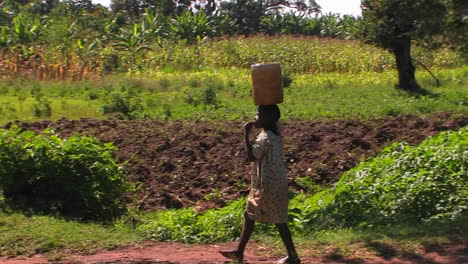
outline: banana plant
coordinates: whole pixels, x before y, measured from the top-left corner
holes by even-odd
[[[324,37],[342,37],[345,33],[345,29],[343,25],[342,20],[339,15],[331,13],[329,13],[322,16],[321,16],[319,20],[321,29],[320,31],[320,35]]]
[[[7,46],[9,39],[8,35],[8,31],[7,27],[3,26],[0,27],[1,28],[0,33],[0,46],[5,47]]]
[[[77,47],[79,52],[82,56],[83,57],[92,57],[97,55],[97,47],[99,46],[100,42],[100,40],[99,39],[94,41],[87,45],[81,40],[83,39],[78,39],[77,42]]]
[[[27,16],[21,14],[13,19],[13,36],[16,42],[20,44],[27,44],[35,40],[39,37],[40,31],[42,26],[39,18],[35,17]]]
[[[261,18],[261,23],[260,27],[261,32],[265,33],[269,35],[273,35],[281,32],[281,31],[283,27],[283,22],[284,20],[282,15],[280,14],[270,14],[266,15]]]
[[[117,49],[127,51],[131,53],[137,53],[143,51],[152,51],[153,49],[147,45],[147,40],[144,34],[141,32],[139,24],[135,23],[132,30],[124,29],[120,30],[122,31],[120,35],[114,35],[114,39],[118,41],[111,46]]]
[[[194,15],[191,11],[187,11],[182,14],[176,18],[171,20],[170,24],[170,28],[171,32],[176,38],[187,41],[189,43],[195,43],[198,39],[208,37],[214,36],[216,32],[216,28],[214,24],[214,20],[209,18],[204,11],[200,11],[195,14]]]
[[[78,59],[78,65],[80,70],[79,72],[78,79],[86,78],[88,73],[95,68],[97,64],[96,62],[100,59],[98,48],[101,44],[101,40],[97,39],[88,44],[83,41],[82,39],[78,39],[76,42],[77,55]]]
[[[291,12],[283,15],[283,21],[281,33],[286,34],[305,34],[306,24],[307,26],[307,21],[304,14],[298,14]]]
[[[362,18],[357,18],[353,16],[348,15],[344,15],[342,19],[342,23],[344,27],[344,35],[343,37],[347,39],[352,39],[357,38],[360,31],[360,28],[362,24]]]
[[[319,35],[320,33],[320,22],[318,18],[314,17],[310,18],[305,19],[304,24],[304,34],[307,35]]]
[[[167,25],[164,19],[161,15],[155,13],[151,10],[149,8],[145,8],[145,11],[143,15],[143,18],[140,24],[141,33],[150,41],[155,41],[162,49],[162,43],[161,39],[167,37],[169,32],[168,33]]]
[[[120,35],[114,35],[114,38],[117,42],[111,45],[115,49],[125,52],[123,58],[124,60],[129,61],[131,67],[137,66],[135,62],[136,62],[136,57],[140,54],[149,51],[154,51],[151,47],[147,45],[148,41],[145,36],[141,31],[141,24],[136,23],[133,25],[133,29],[127,29],[123,28]]]

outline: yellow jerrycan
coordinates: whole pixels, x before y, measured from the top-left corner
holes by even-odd
[[[252,96],[253,96],[255,105],[259,106],[262,105],[274,105],[279,104],[283,102],[283,84],[281,68],[280,63],[263,63],[261,64],[255,64],[251,65],[252,89]]]

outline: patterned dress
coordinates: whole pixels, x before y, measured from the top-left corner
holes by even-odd
[[[261,222],[276,223],[274,224],[286,223],[288,219],[288,190],[283,153],[283,146],[282,137],[277,135],[270,131],[263,130],[252,144],[253,155],[257,159],[252,163],[251,183],[251,187],[246,208],[246,211],[250,219]]]

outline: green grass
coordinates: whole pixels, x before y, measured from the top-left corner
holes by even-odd
[[[462,239],[466,239],[468,227],[465,219],[459,219],[456,223],[431,225],[424,224],[418,225],[402,225],[368,228],[346,228],[342,229],[326,230],[309,234],[305,237],[297,233],[293,236],[299,255],[304,256],[323,258],[338,260],[341,259],[365,259],[371,256],[380,256],[386,258],[417,256],[418,252],[425,251],[426,248],[436,248],[441,249],[444,244],[458,245]],[[265,248],[271,248],[271,250],[264,253],[270,255],[284,255],[285,251],[284,246],[277,232],[273,231],[267,234],[255,234],[252,239]]]
[[[466,110],[468,101],[467,68],[455,70],[443,70],[439,71],[444,83],[442,87],[435,87],[427,73],[418,73],[418,79],[433,95],[416,97],[394,89],[395,72],[389,72],[378,74],[374,73],[348,74],[339,74],[307,75],[299,76],[293,86],[286,90],[286,97],[285,108],[288,118],[310,119],[323,117],[342,118],[358,118],[365,119],[369,118],[405,114],[425,115],[441,111],[459,111]]]
[[[15,256],[31,256],[35,254],[43,253],[50,258],[55,258],[60,257],[61,252],[69,251],[74,253],[91,254],[103,249],[111,249],[121,246],[139,242],[144,238],[138,236],[130,230],[122,228],[117,230],[110,226],[104,226],[99,224],[89,223],[82,223],[74,221],[68,221],[48,216],[33,215],[27,216],[20,213],[9,213],[0,211],[0,256],[14,257]]]
[[[25,215],[20,213],[0,212],[0,256],[12,257],[25,256],[31,256],[35,254],[42,254],[50,260],[60,260],[71,254],[92,254],[100,250],[107,249],[111,250],[121,246],[141,243],[149,238],[145,235],[131,228],[131,224],[125,219],[116,222],[114,226],[105,226],[93,223],[83,223],[58,219],[51,216]],[[460,219],[457,223],[430,225],[405,225],[385,227],[326,230],[305,235],[294,234],[294,239],[299,253],[303,256],[327,258],[354,257],[360,257],[367,258],[369,254],[399,256],[403,254],[411,254],[425,246],[429,245],[436,246],[448,243],[456,243],[460,239],[466,238],[468,228],[466,219]],[[257,224],[257,230],[251,240],[269,249],[262,254],[279,256],[285,254],[284,247],[277,232],[272,229],[267,232],[262,231],[262,227]],[[154,213],[141,213],[140,219],[154,219]]]
[[[34,113],[34,104],[36,104],[35,99],[30,97],[25,99],[24,101],[19,101],[17,97],[9,95],[0,96],[0,113],[4,115],[2,118],[3,123],[14,120],[31,121],[35,121],[47,119],[56,120],[65,117],[72,119],[78,119],[82,117],[99,117],[99,105],[93,104],[93,102],[87,102],[81,99],[73,98],[58,98],[48,97],[52,110],[52,114],[49,116],[36,116]]]
[[[0,80],[0,124],[18,119],[28,121],[48,119],[54,120],[64,117],[75,119],[83,117],[103,118],[119,116],[123,118],[139,118],[210,120],[230,120],[249,119],[255,108],[251,96],[250,71],[232,68],[226,69],[185,72],[170,72],[160,71],[144,76],[109,76],[100,80],[76,82],[44,82],[21,80]],[[341,74],[337,73],[303,74],[292,75],[293,81],[292,85],[285,88],[285,101],[281,106],[283,119],[350,118],[364,119],[405,114],[412,114],[422,116],[444,111],[466,113],[468,102],[468,67],[433,70],[443,85],[436,87],[435,82],[427,72],[418,71],[417,79],[431,94],[424,96],[413,96],[395,89],[396,71],[389,71],[381,73],[368,72]],[[49,102],[51,110],[50,116],[34,114],[34,107],[38,105],[37,93]]]

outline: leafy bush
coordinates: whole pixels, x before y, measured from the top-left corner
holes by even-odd
[[[117,92],[112,94],[108,100],[104,104],[101,108],[103,114],[115,113],[119,113],[123,115],[123,117],[128,118],[132,118],[138,114],[138,112],[142,110],[142,106],[140,100],[141,99],[131,97],[128,92],[124,93],[119,93]]]
[[[307,222],[309,227],[318,228],[359,226],[426,222],[435,220],[440,221],[448,221],[456,219],[466,213],[468,206],[468,176],[467,172],[468,162],[467,156],[468,142],[468,127],[455,132],[444,132],[428,139],[417,147],[411,147],[402,143],[397,143],[387,148],[377,157],[370,161],[362,163],[353,169],[343,174],[333,191],[326,191],[304,201],[301,212],[297,218]]]
[[[103,144],[94,138],[85,136],[73,136],[67,139],[63,140],[49,130],[37,135],[30,131],[22,132],[18,129],[0,130],[0,187],[3,191],[6,202],[15,208],[32,210],[36,212],[51,213],[58,213],[64,216],[89,220],[108,220],[119,215],[124,212],[124,204],[121,196],[130,188],[125,178],[124,172],[114,159],[112,153],[116,148],[110,143]]]
[[[52,114],[51,102],[46,98],[43,96],[36,96],[35,98],[35,102],[32,106],[33,112],[36,117],[50,117]]]
[[[192,208],[187,209],[171,210],[158,212],[149,220],[138,226],[137,231],[147,238],[156,239],[162,241],[174,241],[188,243],[211,243],[217,241],[222,241],[231,240],[237,237],[240,233],[242,227],[243,219],[242,215],[245,204],[245,200],[239,200],[231,203],[224,208],[211,210],[204,213],[198,213]]]

